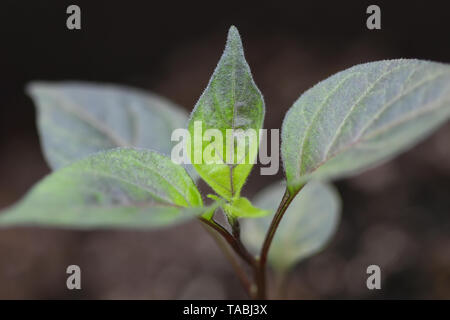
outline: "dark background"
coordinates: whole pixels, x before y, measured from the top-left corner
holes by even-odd
[[[30,80],[84,80],[125,84],[154,91],[191,110],[206,85],[223,49],[228,27],[233,24],[239,28],[256,83],[264,94],[267,108],[265,128],[279,128],[285,113],[300,94],[320,80],[357,63],[394,58],[418,58],[450,63],[450,10],[444,2],[414,1],[333,1],[251,2],[211,1],[202,3],[190,1],[16,1],[1,1],[0,10],[0,209],[19,200],[32,185],[49,172],[40,150],[32,101],[24,94],[24,87]],[[426,141],[393,161],[356,177],[336,182],[343,199],[343,219],[336,235],[324,251],[299,265],[292,273],[285,296],[294,299],[317,298],[450,298],[450,127],[448,123]],[[50,229],[15,228],[0,231],[0,298],[83,298],[87,299],[134,298],[142,299],[209,298],[245,298],[244,294],[229,265],[213,242],[195,221],[175,228],[149,232],[119,231],[66,231]],[[366,266],[377,263],[382,268],[382,291],[369,291],[366,287]],[[66,290],[66,266],[77,263],[82,268],[82,291]],[[82,14],[82,31],[71,31],[66,28],[66,9],[69,4],[79,4]],[[382,12],[382,30],[370,31],[365,27],[368,4],[379,4]],[[254,170],[245,193],[251,197],[263,184],[275,181],[283,176],[261,176]]]

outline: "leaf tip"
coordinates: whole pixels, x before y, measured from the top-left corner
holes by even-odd
[[[31,82],[30,82],[25,85],[24,91],[28,96],[33,97],[35,93],[36,89],[39,85],[39,82],[33,82],[35,81]]]
[[[49,88],[51,88],[51,84],[47,82],[43,81],[31,81],[25,85],[24,91],[29,97],[33,98],[37,98],[41,92]]]
[[[229,29],[227,39],[227,43],[226,47],[233,46],[237,46],[240,48],[242,48],[242,43],[240,35],[238,30],[233,24]]]
[[[235,37],[239,37],[239,33],[237,27],[233,25],[231,25],[228,32],[228,38]]]

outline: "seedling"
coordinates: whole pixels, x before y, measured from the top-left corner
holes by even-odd
[[[439,63],[410,59],[388,60],[361,64],[338,73],[319,83],[301,95],[285,116],[282,127],[281,157],[284,165],[285,181],[267,186],[252,201],[241,196],[241,191],[249,175],[258,152],[260,135],[251,140],[243,133],[262,130],[265,111],[264,99],[254,82],[243,52],[241,40],[236,28],[231,26],[225,50],[208,84],[189,118],[180,108],[158,96],[123,87],[77,83],[32,83],[27,90],[37,105],[39,133],[45,157],[54,171],[32,188],[22,201],[0,214],[0,225],[4,227],[31,225],[81,229],[104,228],[157,228],[197,218],[214,237],[230,259],[249,295],[261,299],[266,298],[266,264],[270,264],[277,275],[285,275],[300,261],[320,250],[336,230],[340,212],[340,199],[329,181],[350,176],[380,164],[417,143],[446,121],[450,115],[450,66]],[[185,126],[194,140],[184,145],[182,157],[193,164],[184,167],[168,158],[173,154],[172,132]],[[210,186],[214,193],[202,196],[195,182],[201,178]],[[206,143],[195,138],[196,123],[203,131],[212,130]],[[227,223],[218,223],[217,214],[225,214]],[[219,142],[219,137],[228,135],[238,138]]]

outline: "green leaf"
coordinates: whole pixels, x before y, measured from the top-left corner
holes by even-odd
[[[304,93],[294,104],[285,117],[282,129],[282,142],[281,151],[289,190],[295,194],[307,180],[314,178],[330,179],[352,175],[387,160],[421,140],[450,117],[450,66],[443,64],[425,61],[401,59],[375,62],[359,65],[338,73],[323,81]]]
[[[191,161],[199,175],[220,195],[228,200],[234,197],[239,197],[240,191],[250,172],[257,154],[259,143],[259,131],[262,127],[264,116],[264,102],[261,94],[254,82],[248,65],[244,57],[241,40],[236,27],[231,27],[228,34],[227,43],[223,54],[213,74],[207,87],[194,108],[188,127],[193,141],[188,149]],[[239,148],[226,148],[227,128],[231,133],[236,134],[242,129],[245,133],[249,129],[256,130],[256,140],[245,138],[239,140],[245,149],[245,156],[239,155]],[[202,141],[202,136],[196,135],[196,128],[200,128],[203,134],[207,129],[216,129],[223,139],[223,144],[211,137],[211,142]],[[213,163],[205,163],[205,150],[208,146],[217,160]],[[232,139],[228,139],[229,146],[234,145]],[[196,127],[196,123],[201,124]]]
[[[251,218],[255,218],[265,216],[271,212],[267,210],[263,210],[253,206],[247,198],[242,197],[233,200],[231,203],[228,203],[223,206],[226,213],[234,217]]]
[[[151,149],[169,155],[172,147],[171,140],[172,130],[186,127],[188,117],[184,110],[165,99],[156,95],[121,86],[78,82],[47,83],[42,82],[36,82],[28,86],[27,90],[37,106],[37,123],[44,154],[50,166],[56,169],[96,152],[118,147],[137,147]]]
[[[29,225],[42,225],[73,228],[122,228],[126,227],[145,228],[159,227],[186,220],[209,209],[204,207],[200,193],[183,167],[175,164],[168,158],[152,151],[127,148],[120,148],[101,152],[78,161],[49,175],[36,185],[19,203],[0,215],[0,226]]]
[[[306,185],[294,199],[285,213],[275,234],[269,254],[268,261],[277,272],[282,273],[286,272],[297,263],[321,250],[336,231],[340,216],[341,202],[338,194],[331,185],[316,181],[312,181]],[[258,193],[254,200],[255,205],[271,211],[273,214],[257,219],[247,219],[243,221],[242,232],[243,241],[255,252],[259,252],[260,249],[277,207],[283,196],[285,187],[280,183],[268,186]]]

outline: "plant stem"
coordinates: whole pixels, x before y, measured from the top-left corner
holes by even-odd
[[[249,297],[252,297],[252,293],[251,288],[252,285],[246,274],[233,252],[231,251],[229,246],[225,243],[223,238],[218,235],[212,228],[204,224],[205,230],[213,237],[217,244],[220,249],[222,250],[232,266],[241,283]]]
[[[255,275],[258,267],[257,261],[248,251],[242,243],[240,239],[235,237],[231,234],[222,226],[216,222],[212,219],[210,220],[200,217],[199,220],[208,228],[214,229],[218,233],[222,236],[222,237],[230,246],[252,269]],[[230,261],[235,269],[236,272],[248,294],[252,298],[254,298],[254,291],[250,282],[246,276],[244,271],[240,265],[234,259]],[[235,226],[235,223],[232,224],[233,233],[239,236],[240,232],[240,228],[238,224],[238,230]],[[228,252],[224,250],[224,252],[227,256],[231,257]]]
[[[230,223],[232,234],[236,240],[236,241],[240,242],[241,241],[240,234],[240,224],[238,219],[236,218],[232,219],[228,218],[229,223]]]
[[[253,267],[256,265],[256,260],[247,250],[243,245],[241,241],[237,239],[231,234],[222,226],[213,220],[208,220],[200,216],[199,220],[203,223],[207,225],[217,231],[227,242],[243,260]]]
[[[229,221],[232,229],[232,233],[216,222],[212,219],[210,220],[200,217],[199,220],[207,226],[217,231],[236,253],[252,268],[254,279],[254,283],[256,287],[256,292],[253,298],[260,299],[266,299],[266,266],[268,253],[276,231],[285,212],[298,192],[292,194],[286,189],[282,199],[272,221],[264,241],[259,258],[255,258],[250,254],[241,241],[240,236],[240,225],[237,219]],[[252,286],[246,277],[244,277],[245,274],[241,267],[237,262],[233,260],[232,263],[235,268],[237,274],[250,296],[253,296]],[[227,253],[224,249],[224,251],[227,256],[231,253]]]
[[[285,212],[292,201],[295,197],[296,193],[292,194],[286,189],[285,193],[273,218],[271,224],[267,233],[262,247],[260,256],[258,261],[258,265],[255,271],[255,280],[257,288],[257,293],[256,295],[257,299],[266,299],[266,265],[268,253],[274,236],[278,226]]]

